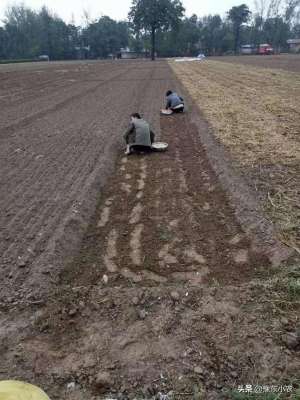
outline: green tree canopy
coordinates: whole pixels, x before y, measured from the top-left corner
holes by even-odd
[[[248,22],[250,18],[251,14],[251,12],[246,4],[242,4],[239,6],[235,6],[230,9],[228,13],[228,17],[231,22],[232,22],[235,40],[234,41],[234,50],[237,55],[239,49],[240,39],[241,28],[242,24]]]
[[[275,17],[273,18],[269,18],[265,21],[264,26],[264,32],[266,39],[267,43],[272,43],[273,46],[276,50],[278,53],[282,48],[286,47],[286,43],[288,38],[289,38],[289,28],[288,24],[284,21],[282,17]]]
[[[107,16],[103,16],[97,21],[90,24],[83,32],[84,42],[86,46],[90,46],[91,51],[90,56],[93,58],[104,58],[119,51],[121,47],[126,47],[129,42],[129,32],[128,23],[123,21],[117,22]]]
[[[25,58],[34,58],[42,54],[47,54],[52,59],[76,58],[75,49],[78,38],[78,29],[72,25],[68,25],[61,19],[57,16],[50,13],[48,9],[44,6],[38,13],[23,5],[15,5],[7,9],[4,28],[0,36],[0,51],[1,57],[22,59]]]
[[[224,27],[223,21],[219,15],[210,15],[202,19],[201,41],[204,51],[209,55],[214,55],[222,53],[223,41],[225,36]]]
[[[157,30],[168,31],[171,27],[176,29],[184,13],[184,9],[180,0],[133,0],[132,6],[128,16],[133,27],[136,32],[140,31],[151,35],[151,56],[153,61],[155,58],[155,49],[156,45],[155,40]]]
[[[244,4],[232,8],[229,12],[226,19],[222,18],[218,14],[201,17],[194,15],[190,17],[184,16],[184,10],[179,0],[133,0],[129,17],[130,21],[115,21],[106,15],[92,22],[87,13],[84,26],[75,26],[74,22],[67,25],[61,18],[44,7],[37,11],[22,4],[15,4],[7,9],[6,16],[0,29],[0,59],[33,59],[43,54],[49,55],[50,59],[105,58],[112,54],[119,53],[121,47],[129,47],[132,51],[152,50],[152,58],[156,51],[159,56],[165,57],[182,56],[194,56],[202,52],[208,55],[232,54],[233,50],[238,51],[240,44],[253,44],[256,48],[263,43],[270,43],[277,51],[288,50],[287,39],[300,37],[300,0],[256,0],[252,18],[248,7]]]

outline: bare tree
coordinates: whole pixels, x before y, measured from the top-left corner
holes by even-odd
[[[278,17],[281,13],[282,9],[282,0],[270,0],[267,9],[267,13],[266,18],[274,18]]]
[[[91,23],[92,21],[91,17],[91,13],[90,10],[86,9],[83,9],[82,19],[83,25],[84,27],[88,27]]]
[[[268,0],[255,0],[254,3],[255,10],[255,14],[261,18],[261,20],[265,19],[266,15],[266,13],[268,6]]]
[[[290,24],[294,22],[296,22],[299,17],[300,13],[300,0],[286,0],[285,7],[285,13],[284,18],[285,16],[285,21]]]

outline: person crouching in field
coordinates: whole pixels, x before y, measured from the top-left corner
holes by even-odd
[[[155,135],[151,129],[149,123],[142,119],[139,113],[132,113],[131,116],[131,121],[129,126],[124,135],[124,138],[126,142],[126,149],[125,154],[127,155],[131,154],[133,150],[142,151],[147,151],[151,150],[151,146],[154,141]]]
[[[184,111],[184,102],[183,98],[178,95],[177,93],[170,90],[169,89],[166,93],[166,110],[168,110],[170,114],[173,113],[179,113]]]

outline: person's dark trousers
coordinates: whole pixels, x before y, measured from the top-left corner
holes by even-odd
[[[150,137],[151,145],[155,140],[155,135],[153,131],[150,131]]]
[[[178,108],[170,109],[174,112],[172,113],[182,113],[184,111],[184,107],[180,108]]]
[[[137,145],[135,145],[134,144],[130,146],[130,148],[133,152],[138,153],[145,153],[153,151],[151,150],[153,149],[149,146]]]

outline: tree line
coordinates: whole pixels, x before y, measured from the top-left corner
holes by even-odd
[[[73,23],[67,23],[44,6],[38,12],[22,4],[9,7],[6,11],[2,27],[0,25],[0,59],[33,59],[43,54],[48,55],[53,60],[88,58],[92,59],[105,58],[116,55],[121,48],[129,48],[133,51],[139,52],[144,51],[151,53],[154,59],[155,54],[162,57],[183,56],[194,56],[201,52],[207,55],[217,55],[238,53],[241,44],[252,44],[269,43],[279,52],[287,49],[287,39],[294,38],[300,38],[300,0],[256,0],[255,9],[251,12],[247,5],[243,4],[230,8],[223,19],[219,14],[200,17],[193,15],[189,17],[185,16],[185,10],[180,0],[133,0],[127,21],[116,21],[107,16],[103,16],[96,20],[90,21],[88,17],[84,26],[78,26]]]

